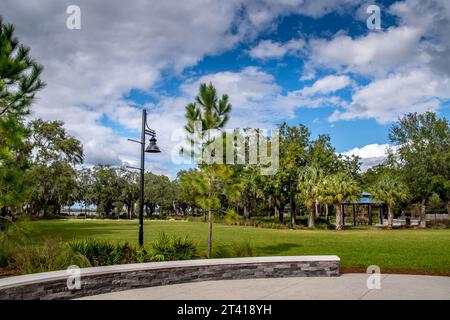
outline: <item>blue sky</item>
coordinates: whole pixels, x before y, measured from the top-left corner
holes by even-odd
[[[170,135],[184,126],[184,106],[193,100],[200,83],[212,81],[220,93],[228,93],[233,107],[229,128],[247,126],[273,128],[282,121],[295,125],[301,123],[309,127],[313,135],[329,134],[337,151],[362,156],[365,168],[383,160],[388,142],[388,129],[401,114],[431,110],[449,118],[450,80],[450,21],[450,4],[444,0],[421,1],[417,0],[368,2],[357,0],[294,0],[288,1],[248,0],[215,1],[209,0],[157,1],[147,4],[131,0],[125,7],[122,1],[75,1],[81,10],[81,30],[69,30],[66,26],[66,8],[72,1],[5,0],[0,5],[0,11],[5,20],[14,24],[21,41],[31,47],[31,53],[44,67],[44,77],[48,87],[41,93],[33,111],[33,117],[63,120],[67,129],[84,143],[86,164],[137,165],[139,149],[125,139],[139,137],[140,109],[148,108],[150,125],[157,130],[159,143],[164,152],[148,159],[147,166],[152,171],[174,177],[180,167],[172,163],[170,153],[175,144]],[[366,24],[368,4],[377,4],[381,10],[381,30],[369,30]]]

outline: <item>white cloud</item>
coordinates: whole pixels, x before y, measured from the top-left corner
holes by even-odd
[[[348,72],[355,72],[374,77],[379,76],[383,76],[400,65],[417,56],[415,55],[421,35],[421,30],[410,26],[403,26],[401,27],[392,27],[382,32],[372,32],[365,36],[359,37],[354,39],[346,35],[338,34],[330,41],[322,39],[314,39],[310,41],[311,58],[311,62],[319,66],[323,66],[337,70]]]
[[[305,81],[312,80],[316,78],[316,71],[312,68],[307,65],[304,69],[302,74],[299,79],[301,81]]]
[[[247,0],[245,3],[246,8],[252,22],[256,25],[270,22],[269,14],[278,15],[282,13],[286,15],[291,14],[299,14],[316,18],[321,17],[331,12],[342,13],[347,12],[351,9],[360,5],[365,1],[359,0],[323,0],[319,1],[315,0],[279,0],[275,1],[271,0]]]
[[[230,71],[208,74],[186,80],[180,87],[181,95],[178,97],[172,97],[162,98],[160,102],[155,105],[156,112],[152,112],[153,121],[161,131],[163,136],[167,133],[170,138],[170,132],[184,127],[185,121],[184,117],[185,107],[188,103],[194,101],[194,97],[198,94],[198,90],[201,83],[212,83],[216,88],[219,96],[225,93],[229,95],[229,100],[232,105],[232,111],[230,121],[226,127],[233,128],[251,127],[266,128],[271,127],[276,121],[289,116],[289,112],[283,109],[275,109],[273,102],[280,98],[281,88],[277,85],[273,76],[255,67],[249,66],[237,72],[230,72]],[[169,110],[169,114],[165,113]]]
[[[362,158],[385,157],[387,154],[386,150],[390,147],[389,144],[370,144],[364,146],[360,148],[356,147],[352,149],[342,153],[341,154],[349,156],[353,155],[358,156]]]
[[[394,74],[385,79],[374,81],[368,85],[358,90],[352,97],[352,102],[345,107],[345,111],[336,110],[330,118],[331,121],[352,119],[357,118],[373,118],[382,123],[394,121],[402,114],[410,112],[420,112],[437,110],[442,100],[450,99],[450,93],[448,89],[450,86],[450,80],[447,78],[440,78],[426,70],[417,69],[404,74]]]
[[[341,89],[348,87],[351,83],[351,79],[346,75],[340,76],[329,75],[318,80],[310,87],[303,88],[303,93],[307,95],[312,95],[318,93],[325,94],[335,92]]]
[[[447,61],[450,54],[450,36],[448,30],[450,30],[450,2],[447,0],[432,0],[426,1],[412,0],[394,2],[389,9],[389,13],[398,16],[401,25],[412,26],[422,30],[422,39],[420,48],[420,54],[427,65],[436,73],[450,78],[450,63]]]
[[[302,39],[293,39],[283,44],[279,42],[275,42],[271,40],[264,40],[259,43],[256,47],[252,48],[249,52],[250,56],[257,59],[277,59],[281,58],[287,54],[295,54],[299,52],[305,45],[305,41]]]
[[[213,74],[205,75],[194,81],[190,81],[181,86],[184,93],[193,96],[198,93],[198,90],[200,83],[207,83],[211,82],[220,92],[227,93],[230,97],[231,103],[240,109],[246,109],[254,107],[252,102],[270,100],[275,96],[281,92],[281,88],[276,84],[273,76],[255,67],[250,66],[245,68],[239,72],[221,72]]]
[[[249,127],[270,129],[274,128],[277,123],[294,117],[296,108],[315,108],[325,106],[341,106],[346,104],[338,97],[324,95],[324,92],[330,92],[332,86],[321,86],[313,96],[305,94],[302,89],[295,90],[283,93],[280,86],[276,83],[275,78],[270,74],[254,66],[249,66],[237,72],[227,71],[204,75],[200,77],[190,79],[181,85],[181,96],[176,98],[170,97],[163,99],[157,104],[153,122],[157,124],[164,136],[168,130],[172,131],[183,127],[185,122],[184,115],[184,108],[188,103],[193,101],[198,92],[199,84],[211,82],[216,88],[219,95],[228,94],[233,108],[227,128],[236,128]],[[162,116],[170,106],[179,106],[178,111]],[[345,83],[346,79],[340,79],[338,83]]]
[[[387,157],[387,151],[391,146],[387,144],[370,144],[364,146],[360,148],[357,147],[342,153],[342,155],[351,156],[353,155],[361,158],[361,171],[364,172],[368,169],[383,162]]]
[[[260,127],[266,127],[287,119],[294,117],[296,108],[309,108],[346,106],[345,102],[339,97],[326,95],[348,85],[352,81],[346,76],[335,76],[325,77],[319,80],[311,87],[289,91],[283,94],[280,86],[276,84],[274,77],[261,69],[254,67],[247,67],[239,72],[221,72],[213,74],[205,75],[197,79],[191,80],[181,86],[187,101],[197,94],[200,83],[211,83],[217,88],[219,93],[228,93],[233,108],[230,126],[237,127],[247,126]]]

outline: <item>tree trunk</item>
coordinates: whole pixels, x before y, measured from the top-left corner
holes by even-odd
[[[446,204],[447,212],[447,213],[450,217],[450,199],[448,202],[447,200],[447,206]]]
[[[283,223],[284,221],[284,205],[283,205],[281,206],[280,206],[276,209],[278,209],[279,220],[279,223]]]
[[[295,223],[296,213],[296,208],[295,199],[292,198],[291,201],[291,225],[294,226],[295,226],[296,222]]]
[[[250,217],[250,211],[248,210],[248,206],[246,205],[244,205],[244,215],[245,219],[249,219]]]
[[[353,226],[356,226],[356,205],[354,204],[353,203],[352,208],[353,222]]]
[[[292,183],[292,181],[290,181],[290,212],[291,226],[293,227],[295,224],[295,212],[296,208],[295,207],[294,191],[294,186]]]
[[[422,199],[420,207],[420,219],[419,226],[422,228],[426,228],[426,202],[425,198],[423,199]]]
[[[210,209],[208,209],[208,242],[207,255],[208,259],[210,259],[212,255],[212,210]]]
[[[336,216],[336,230],[340,231],[341,230],[343,229],[343,215],[341,205],[341,203],[337,203],[335,204]]]
[[[318,207],[318,202],[316,199],[314,203],[315,214],[315,218],[317,218],[319,216]]]
[[[327,202],[325,205],[325,219],[328,223],[329,208]]]
[[[308,222],[308,226],[309,228],[313,228],[315,224],[316,215],[315,208],[316,210],[315,205],[313,205],[309,208],[308,212],[309,210]]]
[[[393,209],[391,205],[388,205],[388,217],[387,228],[388,230],[392,230],[393,228]]]
[[[131,219],[134,219],[135,215],[135,207],[136,203],[132,200],[130,204],[130,211]]]

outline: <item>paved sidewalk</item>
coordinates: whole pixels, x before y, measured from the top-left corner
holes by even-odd
[[[450,277],[403,275],[395,275],[391,274],[381,275],[381,289],[367,289],[366,282],[369,274],[344,274],[338,277],[309,277],[258,279],[207,281],[154,287],[117,292],[82,298],[100,300],[106,299],[119,300],[149,300],[198,299],[202,300],[215,299],[255,300],[264,299],[282,300],[295,299],[303,300],[326,299],[364,300],[379,299],[443,299],[450,300]]]

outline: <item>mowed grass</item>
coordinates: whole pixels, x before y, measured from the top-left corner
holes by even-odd
[[[286,255],[338,255],[341,259],[341,269],[349,271],[362,271],[370,265],[378,265],[383,272],[390,272],[436,274],[450,275],[450,229],[438,230],[415,230],[410,229],[389,231],[385,230],[347,230],[339,232],[328,230],[282,230],[215,224],[213,234],[213,247],[229,245],[234,242],[249,241],[256,250],[257,256]],[[136,242],[138,238],[138,221],[84,220],[43,220],[32,222],[33,230],[32,236],[35,242],[39,243],[47,237],[53,237],[68,241],[73,239],[92,238]],[[198,222],[148,220],[144,224],[144,240],[146,244],[156,239],[160,233],[164,232],[169,235],[188,236],[196,242],[202,255],[206,251],[207,237],[207,224]]]

